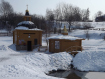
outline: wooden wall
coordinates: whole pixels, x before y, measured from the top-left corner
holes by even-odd
[[[73,40],[72,42],[72,40],[58,39],[49,39],[49,52],[64,52],[64,51],[72,46],[80,46],[81,47],[82,40]],[[55,41],[59,41],[59,45],[60,45],[59,49],[55,49]],[[80,48],[78,48],[78,50],[83,50]]]
[[[32,30],[15,30],[13,33],[13,43],[17,44],[15,45],[20,45],[20,39],[22,41],[23,39],[25,43],[23,44],[27,45],[27,41],[32,41],[32,45],[34,45],[34,39],[37,39],[37,44],[42,45],[42,31]],[[17,38],[17,41],[14,40]],[[30,39],[29,37],[30,35]]]

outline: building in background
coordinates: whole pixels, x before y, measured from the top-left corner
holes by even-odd
[[[96,22],[100,22],[105,21],[105,15],[97,17],[95,19]]]

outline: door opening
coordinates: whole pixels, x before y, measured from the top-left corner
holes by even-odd
[[[27,51],[32,51],[32,43],[33,42],[29,41],[27,43]]]

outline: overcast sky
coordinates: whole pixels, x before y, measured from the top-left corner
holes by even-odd
[[[96,12],[97,13],[99,11],[103,11],[101,12],[105,13],[105,0],[4,0],[7,1],[13,6],[14,11],[23,13],[24,14],[26,9],[26,5],[28,5],[28,9],[31,15],[32,14],[45,15],[46,14],[46,10],[47,8],[50,9],[55,9],[57,5],[58,4],[62,2],[69,4],[71,4],[75,6],[82,8],[80,9],[85,9],[89,8],[90,12],[90,18],[92,18]]]

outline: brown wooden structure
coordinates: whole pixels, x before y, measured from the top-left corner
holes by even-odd
[[[29,29],[31,25],[31,24],[35,24],[32,22],[31,21],[31,16],[29,15],[28,6],[24,17],[24,21],[19,23],[18,26],[18,28],[17,26],[13,32],[13,44],[17,45],[16,46],[16,50],[27,50],[29,51],[34,50],[32,49],[38,46],[41,46],[42,44],[42,30],[35,28],[34,29],[31,27],[33,29]],[[28,25],[29,27],[27,27]]]
[[[52,37],[50,37],[48,38],[49,42],[49,52],[54,52],[54,53],[58,52],[62,52],[66,51],[67,52],[71,52],[71,54],[75,54],[79,52],[76,51],[82,51],[82,40],[85,40],[83,38],[73,37],[74,36],[69,36],[65,26],[64,27],[64,32],[60,35]]]
[[[32,29],[23,30],[19,29],[15,29],[13,32],[13,44],[17,45],[16,46],[16,49],[19,50],[26,50],[30,51],[34,48],[38,46],[41,46],[42,44],[42,30],[38,30],[34,29],[30,30]]]
[[[82,41],[83,39],[72,40],[64,39],[49,39],[49,52],[61,52],[68,51],[66,52],[78,51],[82,51]]]

